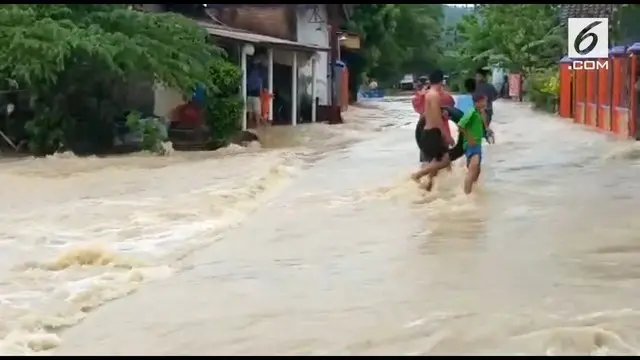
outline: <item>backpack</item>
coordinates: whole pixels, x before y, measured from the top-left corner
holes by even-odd
[[[424,95],[421,91],[417,91],[412,99],[412,105],[415,112],[419,114],[423,114],[424,112],[425,102]]]

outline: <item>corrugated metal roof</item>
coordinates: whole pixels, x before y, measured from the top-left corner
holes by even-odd
[[[278,48],[284,48],[294,50],[311,52],[320,51],[329,51],[330,48],[296,42],[270,36],[253,33],[248,31],[227,26],[213,24],[203,21],[198,21],[199,24],[206,29],[208,33],[214,36],[254,44],[263,44]]]

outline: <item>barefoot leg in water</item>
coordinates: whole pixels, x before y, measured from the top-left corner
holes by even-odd
[[[450,162],[448,154],[445,154],[440,161],[433,161],[426,166],[421,169],[417,172],[412,174],[411,177],[412,180],[419,183],[421,178],[428,175],[432,175],[435,176],[439,170],[443,169],[449,166]]]
[[[434,180],[438,173],[438,171],[437,171],[433,174],[429,174],[428,176],[427,183],[420,186],[423,189],[427,191],[431,191],[433,187],[434,183]]]
[[[480,166],[481,158],[481,154],[475,154],[469,159],[468,168],[464,183],[464,190],[465,194],[471,194],[473,187],[477,182],[480,174],[481,164]]]

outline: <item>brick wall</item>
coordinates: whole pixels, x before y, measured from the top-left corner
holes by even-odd
[[[220,21],[229,26],[243,29],[260,34],[272,36],[284,39],[292,40],[296,40],[295,10],[289,5],[242,5],[238,6],[226,6],[213,9],[212,13]]]

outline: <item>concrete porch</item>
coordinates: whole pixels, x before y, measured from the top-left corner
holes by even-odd
[[[319,58],[318,52],[326,52],[330,50],[325,47],[315,46],[269,36],[254,33],[244,30],[222,25],[217,25],[200,20],[200,24],[212,36],[222,42],[238,46],[239,62],[243,74],[241,92],[244,99],[245,109],[242,116],[239,120],[244,131],[248,127],[247,104],[247,80],[249,59],[256,54],[256,50],[261,48],[266,50],[267,79],[268,85],[266,90],[273,100],[274,90],[274,63],[290,67],[291,75],[291,82],[289,90],[290,100],[290,124],[295,126],[299,121],[300,98],[299,93],[299,69],[309,61],[312,61],[311,88],[311,97],[313,102],[311,108],[311,122],[317,122],[317,112],[316,100],[317,96],[316,86]],[[274,121],[274,102],[270,101],[267,117],[269,121]]]

